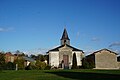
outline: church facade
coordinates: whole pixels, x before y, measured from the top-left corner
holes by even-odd
[[[61,44],[61,45],[55,48],[48,51],[49,59],[49,65],[54,67],[61,68],[67,68],[71,69],[73,62],[72,64],[73,57],[74,52],[76,54],[77,66],[82,66],[82,59],[84,55],[84,52],[81,50],[74,47],[70,45],[70,40],[68,36],[67,31],[65,28],[64,30],[61,40],[60,38]]]

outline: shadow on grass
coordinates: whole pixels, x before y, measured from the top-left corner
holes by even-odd
[[[115,80],[113,79],[117,80],[120,80],[120,75],[116,74],[111,74],[99,73],[95,73],[81,72],[72,72],[68,71],[70,72],[64,71],[58,71],[54,72],[45,72],[47,73],[54,74],[58,76],[61,76],[65,78],[75,79],[80,80],[90,80],[88,79],[93,80]]]

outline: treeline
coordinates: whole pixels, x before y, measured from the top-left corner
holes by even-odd
[[[50,65],[49,67],[47,63],[48,63],[48,55],[41,55],[43,54],[33,55],[33,54],[29,56],[25,54],[20,52],[18,54],[18,50],[17,53],[13,54],[11,52],[4,53],[6,52],[0,52],[0,70],[17,70],[15,69],[20,70],[27,70],[38,69],[42,70],[40,69],[50,69]],[[27,57],[29,59],[35,60],[33,61],[28,61],[30,62],[29,65],[25,65],[27,64],[27,60],[24,58]],[[15,60],[7,61],[7,59],[9,59],[11,58]],[[6,54],[8,53],[12,55],[8,55],[6,58]]]

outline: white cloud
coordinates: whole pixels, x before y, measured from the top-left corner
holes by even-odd
[[[85,56],[92,54],[92,53],[96,51],[92,50],[85,50],[84,53],[85,51]]]
[[[13,30],[13,28],[4,28],[0,27],[0,32],[7,32]]]
[[[80,35],[80,32],[77,32],[77,37],[81,36]]]
[[[120,42],[114,42],[108,46],[110,47],[108,48],[115,46],[120,46]]]
[[[120,50],[115,50],[116,53],[120,54]]]
[[[119,54],[120,56],[120,42],[115,42],[111,43],[108,47],[109,49]]]
[[[53,49],[60,46],[61,45],[57,45],[55,46],[54,46],[50,49]]]
[[[100,39],[96,37],[94,37],[90,40],[95,41],[100,41]]]
[[[2,32],[7,31],[3,28],[0,28],[0,32]]]
[[[35,55],[42,54],[46,54],[46,52],[50,49],[44,48],[34,48],[36,49],[26,50],[28,51],[23,51],[24,53],[29,55],[34,54]]]

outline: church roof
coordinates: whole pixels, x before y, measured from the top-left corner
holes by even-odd
[[[65,45],[60,45],[62,46],[59,46],[55,48],[48,51],[48,52],[53,51],[59,51],[59,48],[61,48],[65,46]],[[67,47],[69,47],[73,49],[72,51],[80,51],[84,52],[81,50],[76,48],[66,44]]]
[[[70,40],[68,36],[66,28],[64,28],[64,30],[61,40]]]

